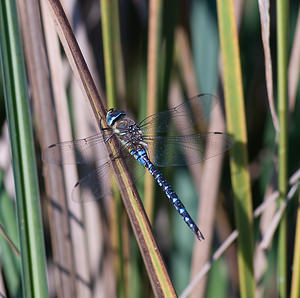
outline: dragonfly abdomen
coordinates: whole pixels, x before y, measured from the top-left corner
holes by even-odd
[[[156,168],[150,160],[147,155],[146,150],[133,150],[131,153],[141,164],[147,168],[149,172],[154,178],[162,189],[175,208],[189,227],[199,240],[204,240],[204,237],[195,223],[178,197],[178,196],[173,190],[170,184],[166,180],[163,176]]]

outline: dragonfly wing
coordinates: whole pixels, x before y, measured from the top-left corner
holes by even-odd
[[[83,203],[91,201],[98,200],[112,193],[111,188],[112,182],[111,184],[112,179],[111,175],[113,174],[111,166],[111,161],[108,161],[87,174],[80,179],[75,185],[72,192],[72,200],[76,202],[81,202]],[[87,195],[88,191],[93,196]],[[135,163],[136,166],[139,163]],[[142,169],[145,170],[145,168]]]
[[[101,165],[87,175],[80,179],[75,185],[72,192],[72,197],[73,201],[78,202],[86,202],[95,200],[100,199],[107,195],[111,194],[110,181],[109,179],[111,162],[110,161]],[[88,195],[87,196],[87,192],[91,192],[92,196]]]
[[[62,165],[63,164],[74,164],[76,163],[81,164],[88,163],[90,156],[96,156],[96,160],[103,160],[107,161],[108,157],[106,151],[107,150],[100,150],[104,153],[96,155],[96,151],[100,146],[104,144],[104,139],[110,134],[106,131],[104,131],[104,134],[97,134],[86,138],[73,141],[68,141],[55,144],[51,145],[43,151],[42,157],[43,161],[52,164]]]
[[[157,134],[168,132],[170,131],[174,124],[181,129],[181,133],[185,133],[192,134],[191,128],[195,127],[195,125],[203,125],[203,128],[208,122],[213,108],[217,105],[219,101],[217,97],[213,95],[209,94],[200,94],[173,108],[166,111],[162,112],[146,117],[139,125],[145,134],[150,132]]]
[[[218,155],[230,149],[234,142],[232,137],[226,133],[216,132],[210,132],[208,133],[203,133],[184,136],[157,136],[155,137],[145,136],[145,140],[150,148],[154,148],[154,152],[150,152],[150,158],[152,159],[153,163],[160,167],[171,166],[179,166],[196,164],[202,161]]]

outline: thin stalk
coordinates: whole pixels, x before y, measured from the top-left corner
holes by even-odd
[[[158,95],[158,84],[159,80],[158,75],[158,67],[160,60],[159,52],[161,48],[160,41],[161,41],[162,11],[162,0],[151,0],[149,3],[149,18],[148,41],[147,82],[147,116],[155,113],[157,109]],[[148,216],[152,221],[153,215],[154,183],[153,178],[148,172],[145,176],[144,197],[145,210],[146,210]],[[149,131],[150,136],[155,131]],[[150,151],[155,149],[154,148],[150,148]]]
[[[126,94],[126,84],[125,71],[124,67],[122,49],[120,31],[120,26],[119,5],[118,0],[113,0],[112,3],[112,12],[111,10],[112,17],[113,27],[112,25],[113,42],[114,58],[115,62],[116,90],[117,96],[119,100],[121,100],[125,98]]]
[[[113,39],[111,18],[112,2],[108,0],[101,0],[101,14],[103,42],[104,57],[105,71],[106,89],[108,105],[110,107],[116,107],[116,79],[114,62],[113,49],[112,39]]]
[[[116,19],[118,6],[114,2],[116,1],[102,0],[100,1],[101,7],[101,14],[102,28],[103,44],[106,88],[108,107],[117,107],[117,101],[116,96],[117,78],[115,60],[115,50],[120,49],[120,45],[116,45],[120,39],[119,35],[116,40],[114,33],[119,33],[118,27],[113,22],[112,14],[115,16],[114,21],[120,23]],[[111,216],[112,222],[112,243],[113,247],[117,253],[118,258],[115,258],[115,270],[116,274],[118,297],[126,297],[126,286],[128,283],[124,280],[125,276],[124,269],[124,256],[122,236],[123,236],[122,219],[122,214],[123,210],[119,193],[111,203],[114,216]],[[117,193],[117,186],[114,179],[113,181],[112,188],[114,189],[114,193]]]
[[[295,233],[296,237],[295,238],[294,252],[293,269],[292,279],[291,290],[291,298],[295,298],[300,297],[300,193],[298,190],[298,202],[297,221]]]
[[[262,38],[264,50],[265,58],[265,67],[266,83],[269,105],[271,114],[273,122],[275,129],[278,134],[279,129],[278,118],[275,109],[273,91],[273,77],[272,64],[270,44],[270,19],[269,8],[270,4],[269,1],[263,1],[259,1],[259,7],[261,23]]]
[[[277,61],[278,69],[277,73],[278,89],[278,104],[279,126],[279,136],[278,159],[279,163],[278,172],[278,178],[280,197],[280,204],[284,203],[287,191],[287,64],[288,42],[288,1],[282,0],[277,0],[277,7],[276,11],[277,15]],[[286,297],[287,293],[287,249],[286,245],[287,243],[287,219],[285,214],[282,218],[279,229],[278,271],[278,283],[279,297]]]
[[[32,129],[31,118],[27,93],[27,83],[21,38],[19,30],[17,10],[15,1],[8,0],[6,1],[1,1],[0,12],[1,63],[5,89],[5,93],[6,111],[9,124],[10,135],[16,194],[16,200],[22,269],[22,273],[23,293],[24,297],[48,297],[45,252],[39,196],[39,191],[36,166]]]
[[[6,240],[8,244],[16,255],[19,257],[20,257],[20,253],[18,249],[14,243],[6,232],[4,227],[0,222],[0,233],[2,237]],[[10,198],[5,198],[8,199]]]
[[[253,264],[253,229],[251,188],[248,167],[247,135],[243,92],[240,59],[239,52],[237,27],[234,14],[233,0],[217,0],[218,20],[223,69],[225,100],[228,132],[234,137],[235,143],[230,153],[230,158],[231,178],[234,196],[234,202],[235,220],[240,237],[238,239],[238,261],[241,297],[246,297],[250,298],[255,296],[255,290]]]
[[[21,296],[21,267],[19,247],[15,244],[19,244],[18,235],[15,205],[5,189],[4,183],[4,174],[2,170],[0,170],[0,228],[1,232],[0,240],[1,254],[2,256],[1,261],[2,273],[5,278],[5,282],[7,287],[7,291],[11,297],[16,297]],[[6,294],[2,292],[4,296]]]

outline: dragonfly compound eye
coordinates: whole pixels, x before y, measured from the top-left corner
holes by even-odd
[[[126,113],[123,111],[116,110],[114,109],[110,109],[107,114],[106,117],[107,124],[111,127],[115,122],[121,118],[121,116],[125,115]]]

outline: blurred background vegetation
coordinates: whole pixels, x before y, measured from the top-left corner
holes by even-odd
[[[62,0],[63,7],[103,100],[107,105],[122,108],[138,120],[200,93],[216,94],[220,98],[222,109],[207,129],[211,131],[226,131],[224,120],[232,109],[229,133],[236,136],[233,126],[241,127],[245,124],[247,135],[243,141],[248,162],[242,165],[252,187],[246,191],[245,214],[237,215],[236,198],[239,194],[234,183],[234,166],[235,152],[214,158],[194,167],[165,168],[164,173],[198,224],[206,239],[200,244],[149,177],[137,180],[139,192],[152,225],[154,234],[172,283],[177,293],[194,297],[300,297],[300,248],[299,199],[296,191],[298,176],[291,181],[290,177],[300,168],[300,128],[299,83],[300,53],[300,1],[289,1],[289,7],[282,8],[280,2],[270,1],[269,15],[260,15],[259,4],[268,1],[234,1],[239,48],[234,43],[235,37],[218,1],[201,0],[181,1],[126,1],[88,1]],[[47,267],[48,291],[50,297],[153,297],[153,291],[140,252],[119,196],[85,204],[74,203],[71,199],[72,188],[78,179],[77,169],[69,167],[60,168],[43,164],[40,153],[50,144],[85,137],[96,133],[99,122],[94,119],[82,90],[83,80],[68,62],[64,41],[60,43],[54,28],[49,1],[17,1],[19,29],[22,37],[27,81],[25,77],[34,141],[29,145],[34,147],[36,163],[30,166],[37,170],[43,230],[35,232],[44,235],[44,243],[29,252],[30,258],[45,246]],[[12,169],[8,124],[9,112],[5,113],[4,93],[8,98],[9,88],[17,90],[15,83],[8,86],[4,70],[0,78],[0,221],[3,232],[20,250],[22,259],[24,246],[18,242],[22,235],[20,212],[13,211],[19,200],[14,189],[14,177]],[[5,238],[0,236],[1,257],[0,293],[7,297],[21,297],[28,282],[24,276],[26,266]],[[285,94],[287,129],[282,129],[284,121],[279,117],[280,133],[276,132],[276,125],[271,116],[266,84],[265,57],[261,25],[269,20],[270,27],[270,47],[275,108],[277,115],[278,94]],[[1,33],[2,69],[13,55],[22,55],[11,46],[4,50],[5,36],[11,36],[8,8],[4,0],[1,5],[2,21]],[[240,98],[245,108],[240,108],[228,99],[232,85],[238,85],[243,94]],[[287,61],[280,67],[278,36],[279,29],[286,33],[286,43],[283,47]],[[286,207],[278,197],[278,176],[286,182],[286,191],[280,189],[281,199],[285,199],[291,186],[296,186]],[[287,178],[279,164],[282,157],[278,154],[282,133],[288,142],[282,159],[287,161]],[[219,46],[227,35],[237,51],[228,62],[225,49]],[[228,86],[226,63],[232,66],[232,73],[240,63],[241,75]],[[235,229],[249,239],[250,253],[236,240]],[[234,236],[231,243],[218,259],[214,254],[230,235]],[[288,22],[279,23],[278,6],[286,15]],[[251,213],[264,203],[265,207],[251,220]],[[246,225],[238,225],[239,218],[246,218]],[[282,216],[286,226],[277,227]],[[238,255],[242,255],[247,266],[241,264]],[[14,169],[19,161],[13,155]],[[95,163],[94,156],[90,156],[90,165]],[[64,32],[57,29],[62,40]],[[32,279],[36,270],[31,266]],[[192,283],[198,277],[197,284]]]

